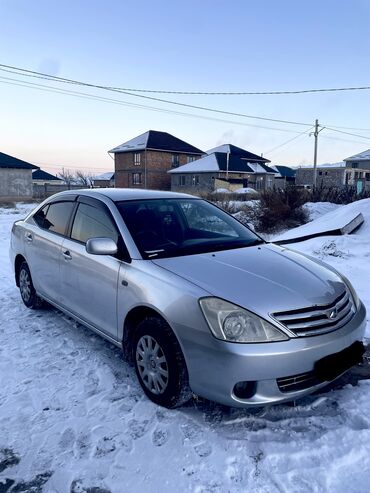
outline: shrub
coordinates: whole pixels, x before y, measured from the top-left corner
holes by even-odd
[[[259,206],[256,209],[256,227],[257,231],[269,233],[277,232],[282,229],[291,228],[303,224],[308,221],[308,213],[301,206],[307,202],[307,191],[288,186],[285,190],[279,189],[268,190],[261,193]]]
[[[330,202],[338,204],[346,204],[351,203],[355,201],[370,197],[370,190],[364,190],[358,195],[356,187],[349,186],[343,187],[327,187],[322,185],[317,187],[310,191],[310,195],[308,200],[314,202]]]

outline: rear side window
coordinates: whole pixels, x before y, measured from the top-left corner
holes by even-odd
[[[71,238],[86,244],[88,239],[98,237],[112,238],[117,244],[118,240],[118,232],[116,227],[109,215],[103,209],[82,203],[80,203],[77,210],[74,221],[71,233]]]
[[[35,214],[34,219],[39,226],[43,229],[47,230],[63,235],[65,235],[69,219],[72,212],[74,206],[74,202],[69,201],[67,202],[63,202],[53,203],[45,207],[39,211]]]

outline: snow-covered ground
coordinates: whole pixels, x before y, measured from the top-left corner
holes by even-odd
[[[282,405],[256,410],[237,410],[199,400],[173,411],[157,407],[144,397],[131,368],[123,361],[119,350],[55,310],[31,311],[22,306],[8,259],[9,234],[12,222],[25,214],[29,206],[19,206],[17,210],[0,208],[0,492],[108,493],[229,492],[303,492],[368,493],[370,478],[370,380],[357,380],[355,372],[344,378],[331,390],[303,399],[294,405]],[[356,235],[341,237],[323,237],[290,246],[323,259],[345,273],[351,280],[370,310],[370,202],[363,201],[363,211],[366,223]]]
[[[308,202],[303,205],[303,209],[307,211],[309,215],[309,220],[312,221],[325,214],[334,210],[336,210],[341,207],[343,207],[342,205],[329,202]]]

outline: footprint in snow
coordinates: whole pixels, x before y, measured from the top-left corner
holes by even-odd
[[[158,446],[158,447],[162,446],[167,442],[169,438],[169,434],[167,430],[159,428],[158,428],[156,429],[155,429],[152,435],[152,439],[153,445]]]
[[[73,429],[72,428],[68,428],[63,431],[63,432],[61,437],[59,441],[59,444],[60,448],[64,450],[72,448],[75,441],[75,433]]]
[[[133,419],[128,422],[129,433],[133,440],[140,438],[146,434],[148,430],[149,424],[149,420],[144,420],[140,421],[135,419]]]

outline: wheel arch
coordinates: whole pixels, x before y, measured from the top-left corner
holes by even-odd
[[[26,262],[26,260],[23,255],[19,254],[15,257],[14,264],[14,269],[16,286],[19,287],[19,278],[20,268],[23,262]]]
[[[132,365],[134,361],[133,349],[132,344],[133,340],[133,336],[136,326],[146,318],[151,317],[155,317],[163,320],[169,327],[176,338],[178,342],[181,349],[182,350],[181,344],[169,322],[160,312],[153,308],[145,305],[141,305],[133,308],[128,312],[126,316],[123,324],[122,347],[125,359]]]

